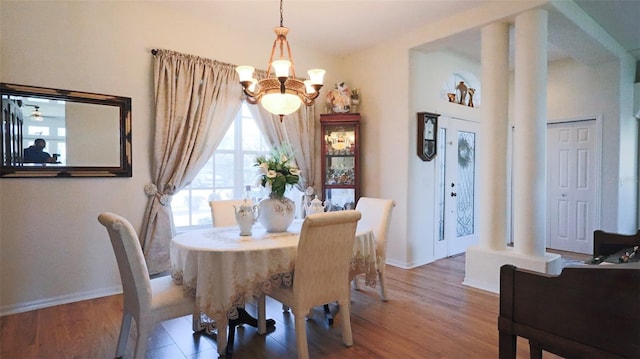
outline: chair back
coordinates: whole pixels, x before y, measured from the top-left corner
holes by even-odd
[[[362,218],[359,224],[360,228],[371,228],[374,234],[376,242],[376,251],[377,255],[386,260],[386,247],[389,225],[390,223],[392,210],[395,205],[395,201],[387,199],[372,198],[366,197],[361,197],[358,201],[355,209],[362,213]]]
[[[209,204],[211,208],[212,219],[214,227],[224,227],[237,225],[234,206],[238,207],[244,204],[245,199],[240,199],[238,200],[220,200],[210,201]],[[247,200],[249,205],[253,205],[253,200]]]
[[[355,237],[357,223],[361,216],[360,212],[352,210],[312,214],[306,217],[301,229],[295,264],[293,290],[300,302],[312,306],[322,305],[350,295],[349,278],[349,272]]]
[[[124,307],[134,315],[139,315],[141,311],[146,311],[150,307],[152,298],[152,292],[149,274],[137,234],[130,222],[122,216],[106,212],[99,215],[98,220],[107,230],[115,255],[119,269],[123,289]]]

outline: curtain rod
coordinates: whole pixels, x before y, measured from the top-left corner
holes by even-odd
[[[200,59],[204,61],[205,61],[225,66],[230,66],[234,68],[238,66],[236,65],[227,63],[212,59],[205,58],[195,55],[185,54],[169,50],[164,50],[183,56],[187,56]],[[161,50],[159,49],[151,49],[150,51],[152,55],[156,56]],[[264,71],[262,70],[255,70],[258,71]]]

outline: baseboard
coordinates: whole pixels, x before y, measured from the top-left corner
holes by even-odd
[[[388,265],[389,265],[403,269],[409,269],[406,262],[400,262],[392,260],[391,260],[387,258],[386,263]]]
[[[122,293],[122,286],[115,286],[110,288],[103,288],[99,290],[84,292],[70,294],[61,296],[42,299],[30,302],[24,302],[10,305],[0,306],[0,317],[7,315],[14,314],[65,304],[86,300],[107,296],[114,295]]]
[[[463,285],[490,292],[494,293],[499,294],[499,288],[496,289],[495,286],[490,283],[483,282],[477,281],[470,279],[465,276],[465,277],[462,283]]]
[[[420,262],[400,262],[392,260],[391,260],[387,257],[386,264],[403,269],[410,269],[418,267],[434,262],[434,260],[433,259]]]

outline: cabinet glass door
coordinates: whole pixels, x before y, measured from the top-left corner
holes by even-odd
[[[355,134],[355,126],[350,125],[325,126],[324,139],[325,152],[324,165],[325,171],[323,180],[325,189],[324,197],[330,204],[330,210],[336,210],[351,209],[355,208],[356,161]]]
[[[333,211],[355,209],[355,189],[351,188],[329,188],[325,190],[325,197],[328,202],[327,210]]]
[[[355,185],[355,160],[353,156],[341,157],[327,156],[326,169],[327,167],[325,182],[326,185]]]

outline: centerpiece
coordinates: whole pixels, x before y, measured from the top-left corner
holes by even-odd
[[[289,145],[284,144],[273,149],[269,156],[257,156],[254,166],[258,167],[259,173],[257,180],[259,185],[266,189],[270,196],[264,199],[258,204],[260,213],[258,220],[265,228],[269,232],[285,232],[292,222],[295,216],[295,202],[284,196],[287,185],[292,186],[298,182],[300,178],[300,171],[293,161],[292,151]]]

